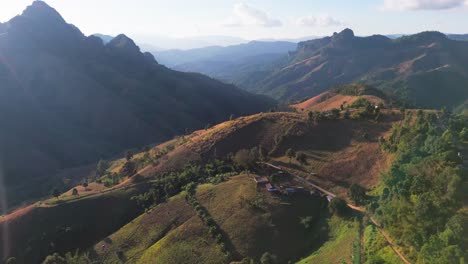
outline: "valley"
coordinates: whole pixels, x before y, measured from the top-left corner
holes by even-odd
[[[133,4],[122,2],[103,11],[101,2],[92,4],[88,19],[84,20],[75,3],[59,3],[63,15],[43,1],[36,0],[18,15],[0,24],[0,238],[0,263],[11,264],[147,264],[197,264],[201,263],[252,264],[314,263],[347,264],[463,264],[468,257],[467,159],[468,155],[468,44],[464,34],[444,34],[437,31],[425,31],[413,34],[360,35],[347,27],[327,37],[316,37],[296,43],[293,38],[259,38],[263,33],[294,28],[298,31],[314,28],[343,28],[346,22],[328,16],[300,17],[295,21],[278,18],[247,3],[235,3],[230,16],[223,11],[221,2],[212,5],[227,21],[214,23],[211,10],[202,11],[185,1],[184,10],[168,12],[181,2]],[[141,47],[126,34],[116,33],[115,28],[146,24],[140,30],[155,33],[161,24],[177,33],[182,19],[208,12],[192,21],[185,34],[207,21],[229,32],[247,32],[259,39],[230,46],[209,45],[191,50],[144,50],[158,44],[142,42]],[[178,38],[174,36],[167,39],[188,41],[177,46],[191,46],[189,39],[244,42],[247,38],[222,36]],[[99,20],[103,34],[87,34],[96,22],[93,11],[100,14]],[[84,31],[66,21],[64,17],[75,19]],[[138,30],[129,31],[139,40],[144,39]],[[119,20],[101,22],[119,14]],[[281,3],[281,12],[292,12]],[[141,11],[137,20],[133,8]],[[78,4],[90,7],[86,0]]]
[[[284,44],[278,42],[275,54],[268,54],[265,47],[265,54],[260,54],[250,59],[239,60],[235,63],[231,62],[238,57],[233,50],[243,48],[246,54],[255,52],[254,43],[223,48],[209,53],[212,59],[197,58],[198,50],[192,50],[176,53],[180,55],[174,58],[168,57],[168,65],[176,69],[191,72],[200,72],[229,83],[233,83],[251,92],[268,95],[282,102],[290,103],[304,100],[318,95],[333,87],[353,83],[366,84],[394,95],[398,100],[414,107],[425,108],[438,108],[445,107],[452,109],[466,105],[467,91],[467,78],[466,73],[468,42],[453,35],[432,31],[392,38],[382,35],[356,36],[352,29],[345,29],[330,36],[299,42],[296,47],[291,46],[283,50]],[[191,63],[177,64],[178,57],[184,58],[183,53],[189,58],[194,58]],[[160,56],[165,59],[166,52],[162,52]],[[270,50],[275,43],[271,43]],[[155,56],[159,56],[156,51]]]
[[[334,257],[344,260],[357,256],[356,242],[365,230],[373,237],[386,241],[380,248],[386,258],[406,260],[399,247],[388,243],[391,238],[365,209],[354,206],[348,191],[351,185],[359,185],[369,190],[378,188],[381,175],[387,171],[394,158],[382,150],[380,138],[389,138],[396,124],[401,124],[404,119],[400,110],[382,109],[377,121],[357,115],[366,111],[366,107],[356,107],[351,104],[341,111],[341,117],[324,117],[315,121],[309,114],[322,112],[268,113],[238,118],[160,145],[127,159],[111,161],[101,181],[124,169],[126,163],[134,163],[138,169],[134,175],[106,187],[99,183],[88,183],[86,188],[77,185],[78,197],[70,191],[2,218],[0,224],[8,225],[11,247],[20,250],[38,239],[46,246],[41,251],[33,250],[22,256],[31,261],[45,251],[72,252],[77,246],[76,236],[79,231],[81,248],[86,251],[87,259],[124,261],[130,263],[149,263],[156,258],[165,263],[223,262],[248,258],[260,258],[267,251],[281,259],[294,259],[309,263],[314,259],[330,257],[328,249],[336,244],[349,249],[349,253]],[[263,187],[255,187],[254,174],[267,177],[277,185],[301,186],[318,193],[310,198],[271,194]],[[302,234],[299,219],[311,219],[312,230],[325,230],[309,238],[289,237],[287,241],[300,243],[292,250],[274,245],[275,241],[281,241],[281,221],[287,221],[284,227],[288,230],[297,225],[298,234]],[[319,195],[348,199],[352,217],[331,216],[326,208],[327,200]],[[217,241],[210,237],[205,223],[214,220],[224,246],[220,248]],[[301,204],[304,199],[312,203],[307,211],[301,210],[293,217],[288,212]],[[191,181],[200,182],[192,199],[184,184]],[[336,234],[334,238],[326,238],[328,232],[356,232],[348,238]],[[42,219],[40,234],[34,235],[35,225],[25,223]],[[98,232],[84,228],[90,220],[100,227]],[[193,210],[187,202],[194,198],[201,209]],[[113,209],[104,214],[94,215],[103,206]],[[72,216],[74,220],[52,219],[64,214]],[[348,221],[355,229],[346,231],[342,225]],[[243,167],[255,171],[236,176]],[[257,159],[268,160],[264,165],[251,163]],[[313,248],[319,251],[308,258],[306,253]],[[372,93],[372,89],[361,92],[364,99]],[[306,155],[289,155],[290,149]],[[66,223],[61,231],[56,229],[59,223]],[[350,117],[344,118],[345,111],[350,111]],[[137,217],[142,208],[147,208],[143,214]],[[417,112],[409,112],[404,115],[412,116]],[[202,210],[202,215],[197,217],[197,210]],[[260,221],[246,224],[241,221]],[[239,226],[246,226],[246,230],[239,230]],[[274,236],[262,242],[269,234]],[[278,167],[286,174],[278,173]],[[326,100],[336,101],[332,96]],[[139,238],[144,232],[145,240]],[[203,255],[195,252],[210,252]],[[336,90],[338,98],[341,89]],[[310,244],[304,242],[312,239]],[[315,244],[319,241],[326,244]]]

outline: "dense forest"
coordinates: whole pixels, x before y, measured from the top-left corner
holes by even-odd
[[[467,174],[463,162],[463,151],[466,147],[466,143],[468,134],[466,117],[451,115],[445,110],[439,113],[419,110],[418,112],[407,112],[405,121],[395,126],[391,135],[387,140],[381,139],[382,145],[385,150],[393,153],[395,159],[390,170],[383,177],[380,196],[369,205],[370,209],[385,229],[389,231],[391,235],[409,258],[417,263],[462,263],[459,259],[466,258],[467,238],[466,232],[467,214],[463,196],[467,192],[466,181]],[[383,259],[375,259],[375,263],[382,263]]]

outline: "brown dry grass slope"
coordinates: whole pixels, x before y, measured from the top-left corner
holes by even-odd
[[[173,141],[171,150],[138,172],[142,177],[134,176],[103,193],[101,187],[97,186],[94,194],[68,201],[54,202],[47,206],[37,205],[0,218],[0,233],[8,223],[9,233],[9,242],[12,250],[10,255],[25,255],[25,259],[37,259],[53,251],[68,251],[74,248],[71,244],[86,248],[128,223],[137,214],[133,202],[128,202],[131,196],[143,193],[150,184],[145,182],[156,179],[164,171],[177,171],[192,162],[203,162],[216,157],[222,157],[240,150],[261,146],[266,149],[273,161],[305,174],[316,172],[316,176],[308,176],[312,180],[337,193],[345,193],[347,186],[353,183],[358,183],[366,187],[376,186],[381,172],[388,168],[391,158],[380,150],[379,138],[387,135],[392,128],[392,124],[401,120],[401,113],[390,110],[383,110],[378,121],[363,119],[351,119],[323,120],[316,123],[309,121],[305,113],[280,112],[276,113],[265,113],[248,116],[225,122],[208,129],[196,132]],[[242,248],[248,244],[239,243],[237,247],[233,230],[233,244],[241,255],[261,254],[264,249]],[[294,159],[291,160],[284,155],[289,148],[306,154],[306,164],[301,164]],[[229,218],[213,213],[214,217],[222,225],[229,230]],[[254,230],[246,231],[238,236],[248,236],[251,231],[260,232],[266,225],[262,225]],[[218,211],[200,196],[201,201],[208,209]],[[79,242],[73,241],[75,234],[79,234]],[[295,255],[290,252],[283,255],[286,256]],[[73,232],[68,232],[68,227],[72,227]],[[27,247],[32,248],[31,252],[26,251]],[[155,148],[161,148],[167,145],[161,145]],[[96,221],[96,214],[101,216]],[[37,248],[36,243],[42,245]]]

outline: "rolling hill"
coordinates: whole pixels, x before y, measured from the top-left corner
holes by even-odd
[[[410,260],[445,259],[459,260],[463,254],[463,239],[456,234],[462,234],[464,228],[460,224],[466,216],[461,205],[462,173],[453,143],[466,123],[454,116],[444,121],[446,113],[429,110],[396,109],[391,97],[372,87],[352,85],[337,87],[291,112],[273,112],[241,117],[163,143],[126,159],[109,160],[106,171],[86,186],[76,186],[77,194],[71,189],[61,191],[58,197],[41,201],[0,218],[0,236],[7,242],[0,259],[15,257],[18,263],[36,263],[48,256],[49,262],[58,257],[50,254],[57,252],[69,259],[81,259],[83,263],[104,262],[151,263],[240,263],[272,257],[282,263],[290,261],[302,263],[335,263],[355,261],[361,263],[403,263],[401,253]],[[339,215],[333,208],[335,198],[325,198],[325,194],[343,198],[353,210]],[[267,177],[281,192],[273,194],[254,182],[254,176]],[[414,244],[412,235],[427,232],[427,236],[419,239],[423,244]],[[356,198],[352,188],[364,188],[360,198]],[[399,212],[394,206],[400,203],[406,211]],[[137,168],[130,174],[125,173],[125,167]],[[427,251],[429,247],[437,247],[437,251]],[[442,239],[435,245],[431,244],[434,239]],[[298,192],[289,194],[290,186]],[[435,164],[438,172],[430,170]],[[436,191],[439,196],[428,196]],[[445,255],[436,255],[443,249]],[[311,187],[310,182],[321,188]]]
[[[52,198],[0,218],[0,227],[8,226],[9,256],[15,256],[25,262],[34,262],[56,251],[62,253],[78,248],[87,249],[93,245],[97,258],[113,258],[119,254],[136,261],[158,256],[174,257],[178,251],[184,257],[188,248],[204,238],[203,247],[197,250],[211,252],[206,257],[222,260],[226,257],[221,254],[211,239],[206,238],[206,229],[199,221],[192,208],[188,207],[184,199],[175,197],[137,218],[140,208],[133,197],[143,194],[154,188],[164,179],[170,179],[173,172],[182,170],[190,164],[205,164],[217,158],[223,159],[240,150],[262,146],[275,163],[285,166],[289,163],[285,153],[289,147],[306,154],[307,163],[304,167],[296,162],[290,163],[291,168],[317,172],[320,176],[314,180],[340,194],[346,194],[346,186],[352,183],[358,183],[369,188],[378,183],[380,173],[387,170],[391,157],[382,152],[377,139],[389,133],[393,124],[402,118],[399,114],[392,114],[389,109],[377,124],[366,120],[353,119],[325,120],[316,124],[311,123],[306,114],[284,112],[259,114],[237,118],[154,147],[149,153],[150,161],[146,162],[144,153],[135,155],[133,162],[139,164],[137,173],[130,177],[122,176],[120,181],[111,186],[103,186],[109,177],[115,177],[113,173],[121,174],[125,161],[113,161],[104,177],[84,188],[77,187],[81,196],[73,196],[71,190],[63,193],[59,199]],[[195,173],[201,182],[212,184],[200,186],[196,197],[229,238],[234,259],[246,257],[258,258],[271,247],[281,259],[298,259],[308,254],[312,248],[318,248],[325,238],[304,243],[303,232],[298,222],[298,217],[313,216],[317,225],[326,225],[322,218],[326,213],[309,214],[304,211],[308,204],[312,206],[317,203],[316,198],[300,199],[289,208],[284,202],[268,195],[264,197],[266,206],[263,213],[247,207],[233,212],[239,205],[237,200],[243,198],[253,201],[257,199],[252,175],[241,175],[218,185],[210,180],[213,176],[209,176],[206,172]],[[295,246],[281,251],[281,239],[290,239]],[[297,228],[293,233],[285,231],[292,225],[286,221],[293,221]],[[147,234],[146,239],[135,239],[134,232]],[[96,215],[92,214],[105,207],[116,208]],[[260,169],[258,175],[270,175],[271,171]],[[364,133],[368,134],[368,140],[361,139]],[[245,230],[238,230],[238,226],[246,226]],[[5,228],[0,228],[0,234],[5,234]],[[64,220],[62,214],[71,216]],[[190,263],[195,263],[197,259],[190,259]],[[227,193],[232,199],[225,199]],[[299,214],[290,218],[286,216]],[[252,221],[248,225],[244,221]]]
[[[7,185],[18,198],[8,199],[12,203],[27,199],[30,190],[12,188],[30,181],[64,169],[89,163],[127,149],[165,140],[177,135],[228,119],[231,114],[238,116],[266,110],[275,105],[272,100],[250,94],[231,85],[227,85],[202,75],[177,72],[158,64],[150,53],[142,53],[131,39],[122,34],[105,44],[98,37],[92,36],[86,37],[74,26],[65,22],[58,12],[42,1],[35,1],[23,13],[0,25],[0,103],[1,107],[0,118],[3,128],[0,133],[1,158]]]
[[[248,82],[239,81],[234,83],[250,91],[270,95],[277,99],[284,101],[294,101],[318,95],[334,86],[352,83],[364,83],[394,94],[400,98],[420,107],[440,108],[444,105],[452,109],[463,103],[468,97],[468,67],[468,56],[468,43],[449,39],[444,34],[437,32],[426,32],[394,39],[379,35],[367,37],[356,37],[351,29],[346,29],[330,37],[300,42],[296,51],[289,54],[289,61],[264,74],[252,73],[252,78],[247,78]]]
[[[299,103],[291,105],[292,108],[302,111],[330,111],[330,110],[357,104],[361,101],[365,101],[377,105],[390,105],[398,103],[388,95],[372,87],[364,85],[355,85],[347,85],[333,88],[328,91]]]
[[[269,93],[284,101],[293,101],[289,106],[274,108],[274,101],[239,89],[199,74],[174,71],[158,63],[151,54],[143,52],[127,35],[118,35],[106,44],[96,36],[87,37],[42,1],[36,1],[20,15],[0,25],[0,118],[3,128],[0,132],[0,262],[57,264],[136,263],[186,264],[213,263],[249,264],[254,263],[368,263],[463,263],[468,257],[468,183],[468,117],[457,113],[466,113],[466,43],[452,40],[437,32],[426,32],[393,40],[383,36],[357,37],[348,29],[329,37],[300,43],[296,51],[273,63],[259,57],[245,69],[239,66],[243,82],[259,86],[257,92]],[[5,202],[13,203],[44,194],[46,189],[50,196],[30,200],[28,205],[7,211]],[[456,111],[414,108],[415,105],[456,107]]]
[[[238,175],[219,185],[207,184],[199,186],[196,196],[202,206],[206,208],[207,212],[225,233],[236,259],[241,259],[248,256],[258,258],[266,251],[284,252],[279,258],[284,259],[299,255],[319,241],[318,235],[314,236],[312,230],[305,233],[297,219],[312,214],[318,221],[325,212],[322,199],[316,197],[300,198],[290,201],[290,205],[281,204],[282,200],[263,192],[259,192],[250,175]],[[128,245],[124,253],[129,263],[175,263],[225,263],[228,259],[214,239],[210,237],[207,228],[197,215],[196,211],[185,200],[182,194],[144,214],[112,235],[95,245],[94,249],[101,259],[118,261],[116,251]],[[257,210],[247,204],[256,199],[263,199],[263,210]],[[148,234],[145,240],[140,240],[128,235],[137,233]],[[290,240],[292,244],[286,250],[282,244],[285,239]],[[319,220],[315,229],[319,230]],[[264,211],[272,213],[267,215]]]

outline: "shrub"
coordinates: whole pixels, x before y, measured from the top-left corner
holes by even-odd
[[[349,212],[349,208],[346,203],[344,199],[338,197],[334,197],[329,204],[330,211],[334,214],[335,214],[342,217],[347,215]]]
[[[254,152],[246,149],[240,149],[233,157],[233,162],[238,166],[242,168],[247,169],[254,165],[254,164],[256,160],[255,154],[252,153]]]
[[[44,264],[67,264],[67,263],[66,259],[61,256],[57,253],[55,253],[52,255],[47,256],[45,260],[41,263]]]
[[[217,227],[215,226],[209,226],[209,227],[208,231],[211,236],[214,237],[218,232]]]
[[[464,127],[460,133],[460,139],[464,141],[468,141],[468,128],[465,127],[465,129]]]
[[[307,160],[307,155],[306,157],[305,153],[301,152],[297,152],[296,155],[296,160],[300,162],[302,164],[306,164]]]
[[[348,191],[348,193],[352,200],[358,205],[362,204],[366,199],[367,198],[366,194],[366,190],[361,186],[353,183],[350,187]]]
[[[274,255],[268,252],[266,252],[261,256],[260,263],[263,264],[276,264],[277,262],[277,257]]]

